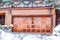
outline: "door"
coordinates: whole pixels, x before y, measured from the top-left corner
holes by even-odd
[[[60,24],[60,11],[58,10],[56,10],[56,26]]]
[[[0,15],[0,25],[4,25],[5,23],[5,15]]]
[[[35,32],[42,33],[51,32],[52,27],[51,23],[52,21],[50,16],[45,17],[47,16],[26,16],[28,17],[22,16],[24,17],[20,16],[14,16],[12,21],[13,21],[14,28],[13,29],[14,32]]]

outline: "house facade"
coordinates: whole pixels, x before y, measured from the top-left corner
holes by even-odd
[[[27,0],[26,1],[22,0],[24,1],[18,0],[17,1],[15,0],[13,1],[7,1],[1,2],[0,7],[0,24],[3,25],[8,25],[13,24],[14,26],[12,31],[15,32],[29,32],[42,33],[52,33],[52,31],[56,24],[56,17],[55,8],[53,6],[45,4],[44,1],[40,0],[41,1],[37,0],[29,0],[31,1]]]

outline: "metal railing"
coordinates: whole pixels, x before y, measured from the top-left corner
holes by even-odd
[[[16,2],[12,1],[5,1],[0,3],[0,8],[4,8],[15,7],[36,7],[47,6],[51,6],[53,4],[51,0],[50,4],[49,1],[40,1],[42,0],[38,1],[40,0],[36,1],[32,0],[27,1],[23,0],[20,0]]]

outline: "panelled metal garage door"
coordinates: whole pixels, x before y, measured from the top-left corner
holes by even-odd
[[[12,21],[13,21],[14,26],[13,31],[16,32],[37,32],[41,33],[42,31],[42,33],[51,32],[52,28],[52,17],[50,16],[25,16],[27,17],[23,16],[14,16]]]

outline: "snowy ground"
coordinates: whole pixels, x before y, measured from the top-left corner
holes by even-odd
[[[60,40],[60,37],[56,36],[51,36],[38,34],[26,33],[18,33],[6,32],[2,30],[0,30],[0,40]]]
[[[0,31],[0,36],[1,34],[0,39],[1,40],[40,40],[44,39],[42,35],[38,34],[26,33],[14,33],[10,32]],[[44,37],[45,37],[45,36],[44,35]]]
[[[60,25],[56,26],[53,30],[52,35],[41,34],[35,33],[17,33],[6,31],[4,31],[0,29],[0,40],[60,40]]]

